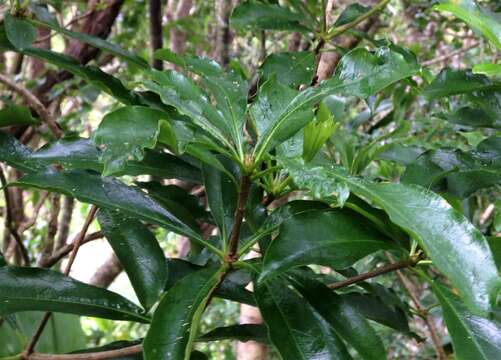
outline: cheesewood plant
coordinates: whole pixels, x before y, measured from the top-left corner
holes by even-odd
[[[371,8],[356,4],[348,6],[331,26],[325,19],[325,3],[294,0],[280,3],[249,1],[235,7],[229,25],[238,31],[297,32],[308,35],[313,43],[312,51],[282,52],[268,55],[253,78],[235,60],[223,66],[205,56],[179,55],[165,48],[155,52],[155,58],[171,66],[166,70],[155,70],[146,60],[108,41],[63,27],[46,7],[35,2],[13,1],[0,26],[0,49],[43,61],[86,82],[116,100],[89,138],[78,137],[69,127],[61,127],[44,106],[21,89],[20,93],[28,107],[12,104],[2,110],[2,127],[32,126],[45,128],[46,144],[34,151],[9,131],[0,131],[0,160],[24,175],[10,183],[2,176],[4,192],[13,187],[63,194],[91,205],[79,234],[67,251],[35,267],[14,227],[5,228],[16,240],[23,257],[18,262],[0,255],[0,315],[15,335],[19,329],[15,314],[31,310],[47,312],[35,333],[25,340],[23,349],[2,359],[164,359],[183,360],[208,358],[196,348],[198,343],[226,339],[267,343],[275,356],[284,359],[386,359],[388,355],[378,330],[383,325],[410,338],[419,337],[408,327],[407,318],[414,315],[429,321],[429,308],[405,305],[384,279],[409,276],[428,288],[445,321],[450,340],[433,339],[440,359],[450,356],[465,360],[501,358],[500,288],[500,242],[473,224],[463,204],[475,192],[496,188],[501,180],[501,140],[496,131],[501,127],[501,71],[498,64],[480,64],[473,69],[444,68],[436,75],[419,63],[413,52],[386,39],[368,39],[365,45],[347,51],[325,47],[333,39],[355,31],[355,26],[383,11],[390,1],[382,0]],[[37,352],[38,341],[51,317],[60,313],[148,324],[146,337],[60,355]],[[138,305],[112,291],[80,282],[68,273],[94,219],[120,261],[137,295]],[[485,136],[471,148],[436,145],[405,146],[412,131],[409,107],[434,105],[435,117],[455,126],[481,130]],[[127,83],[93,65],[84,65],[67,55],[35,46],[36,35],[41,28],[115,56],[134,70],[141,79]],[[489,42],[494,52],[501,50],[501,15],[469,0],[437,1],[432,11],[446,13],[473,28],[477,37]],[[259,307],[263,324],[236,324],[202,333],[199,327],[207,307],[216,297]],[[340,99],[367,104],[372,118],[390,108],[379,126],[386,129],[366,142],[353,131],[364,115],[362,111],[352,122],[344,120],[347,109],[340,109]],[[186,258],[166,258],[152,230],[160,228],[189,239],[191,251]],[[325,51],[337,51],[342,55],[331,78],[317,79],[318,61]],[[177,183],[173,179],[198,185],[205,193],[205,203]],[[2,84],[19,93],[14,80],[2,77]],[[66,254],[69,258],[61,273],[55,266]],[[369,271],[359,272],[359,262],[372,265]]]

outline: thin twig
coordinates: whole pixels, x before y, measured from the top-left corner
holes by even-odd
[[[143,345],[140,344],[120,349],[111,350],[99,352],[76,354],[51,354],[33,353],[29,355],[24,357],[25,360],[103,360],[129,356],[141,353],[142,351],[142,346]]]
[[[12,211],[10,201],[10,195],[8,191],[7,185],[7,181],[2,167],[0,165],[0,180],[5,200],[5,227],[8,232],[13,236],[19,249],[25,265],[29,266],[30,262],[28,252],[22,241],[22,240],[18,232],[14,227],[12,223]]]
[[[98,208],[93,204],[87,216],[83,226],[75,242],[74,242],[72,251],[64,272],[64,276],[68,276],[71,270],[71,268],[74,262],[80,246],[91,224],[95,217]],[[33,353],[35,347],[39,339],[40,338],[47,323],[50,318],[51,314],[50,312],[46,312],[41,322],[26,349],[26,355],[28,356]]]
[[[43,205],[49,194],[47,191],[42,191],[40,195],[40,197],[33,210],[33,214],[31,218],[24,222],[20,225],[18,230],[21,235],[23,233],[35,224],[38,216]]]
[[[8,88],[22,96],[28,105],[38,114],[40,118],[49,128],[56,138],[61,138],[64,134],[64,133],[59,126],[55,121],[52,116],[46,108],[35,95],[34,95],[27,89],[21,85],[16,83],[8,77],[0,73],[0,82],[6,85]]]
[[[328,287],[332,289],[337,289],[375,277],[391,272],[404,268],[409,267],[415,266],[419,260],[419,257],[414,257],[398,262],[394,262],[388,265],[379,268],[375,270],[352,277],[345,280],[329,284]]]
[[[228,251],[225,257],[225,262],[232,263],[238,260],[238,247],[240,234],[240,230],[242,222],[243,222],[244,214],[251,183],[250,177],[247,175],[243,175],[241,179],[240,187],[239,192],[239,197],[236,211],[235,211],[233,227],[232,227],[230,235]]]
[[[428,312],[419,300],[411,280],[404,275],[401,271],[397,270],[396,273],[398,279],[409,296],[419,314],[421,315],[424,321],[428,328],[433,345],[437,354],[438,360],[444,360],[448,359],[438,336],[438,332],[433,321]],[[396,264],[394,260],[390,254],[386,252],[385,255],[390,263]]]
[[[76,240],[73,241],[73,242],[64,246],[59,249],[49,258],[45,261],[40,263],[39,266],[46,268],[50,268],[71,252],[73,248],[74,244]],[[101,231],[97,231],[86,236],[82,241],[80,246],[89,242],[102,238],[105,235]]]
[[[421,65],[424,66],[429,66],[449,59],[450,58],[468,51],[473,48],[477,47],[480,44],[475,42],[475,43],[469,45],[460,49],[458,49],[449,53],[442,55],[430,60],[422,62]]]

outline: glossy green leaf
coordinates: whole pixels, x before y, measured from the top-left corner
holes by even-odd
[[[7,164],[27,173],[36,171],[40,171],[44,169],[39,163],[31,159],[32,154],[32,150],[26,147],[10,134],[0,131],[0,161],[6,162]]]
[[[160,130],[160,121],[167,119],[167,114],[161,111],[141,106],[127,106],[108,113],[104,117],[98,128],[93,135],[94,142],[99,146],[103,148],[102,157],[104,164],[104,168],[103,175],[107,176],[123,170],[127,160],[132,159],[140,161],[144,158],[144,148],[152,149],[156,146]]]
[[[385,360],[387,357],[383,344],[381,340],[365,318],[359,313],[357,309],[343,298],[335,293],[322,283],[316,280],[311,278],[299,271],[294,271],[292,278],[292,283],[301,294],[309,303],[334,329],[339,336],[356,349],[363,359]]]
[[[69,313],[118,320],[126,320],[142,322],[148,322],[148,318],[144,315],[139,307],[117,294],[104,289],[82,283],[55,271],[43,269],[5,266],[0,269],[0,314],[4,315],[24,311],[38,310]]]
[[[167,270],[163,251],[154,236],[147,227],[137,220],[130,218],[111,210],[101,209],[97,217],[102,230],[105,236],[126,272],[129,278],[138,298],[145,309],[149,309],[158,300],[167,279]]]
[[[162,101],[166,104],[174,107],[181,113],[192,119],[194,124],[199,127],[202,131],[206,132],[223,144],[231,147],[231,128],[222,114],[215,109],[209,98],[191,79],[184,75],[175,71],[167,70],[162,72],[154,70],[150,70],[147,75],[154,81],[148,80],[144,82],[144,86],[149,90],[159,95]]]
[[[102,172],[104,166],[99,160],[101,153],[92,140],[84,138],[78,138],[68,137],[49,143],[30,155],[30,159],[42,164],[60,164],[66,169],[87,169]],[[201,184],[201,174],[199,169],[178,157],[167,153],[145,150],[143,159],[140,161],[128,160],[125,164],[125,168],[114,176],[127,175],[135,176],[140,175],[149,175],[161,178],[169,179],[174,178]]]
[[[51,51],[39,48],[30,47],[23,49],[22,53],[28,56],[36,58],[52,64],[73,74],[96,86],[96,87],[115,98],[121,102],[128,105],[139,105],[146,101],[140,95],[127,89],[119,79],[111,75],[104,72],[96,66],[88,65],[82,65],[75,59],[64,54]]]
[[[338,27],[346,24],[351,22],[355,20],[369,11],[371,7],[367,7],[357,3],[353,4],[349,4],[341,13],[333,25],[334,27]]]
[[[453,344],[455,358],[459,360],[469,360],[473,359],[486,360],[496,359],[501,352],[501,324],[494,320],[490,320],[470,313],[457,297],[442,285],[433,281],[432,288],[442,307],[443,313],[447,328]]]
[[[255,296],[264,321],[267,327],[270,341],[278,351],[283,359],[292,359],[305,360],[316,359],[320,360],[335,359],[352,359],[345,346],[326,321],[301,297],[288,287],[287,283],[277,278],[270,281],[259,283],[255,290]]]
[[[143,344],[144,354],[147,359],[152,360],[159,359],[188,360],[197,335],[200,318],[215,288],[221,280],[222,270],[215,268],[209,268],[194,272],[177,282],[165,295],[155,311],[151,325]]]
[[[296,184],[301,188],[309,188],[311,177],[321,179],[326,183],[344,182],[356,194],[372,202],[387,212],[391,220],[407,232],[417,241],[439,270],[443,272],[460,291],[469,309],[477,313],[486,313],[491,310],[491,306],[495,301],[501,284],[494,261],[486,240],[480,232],[461,214],[450,206],[444,199],[432,192],[419,186],[390,183],[375,183],[356,177],[348,175],[341,167],[325,167],[304,164],[300,161],[286,160],[285,164]]]
[[[264,122],[263,131],[257,142],[254,152],[254,158],[259,161],[267,150],[271,150],[276,144],[285,140],[293,135],[312,118],[301,114],[311,113],[312,107],[329,95],[340,94],[365,98],[374,94],[395,82],[413,75],[419,70],[414,54],[392,45],[379,48],[373,53],[363,48],[356,48],[343,56],[337,67],[333,78],[321,82],[317,87],[311,87],[294,95],[289,88],[282,89],[268,80],[262,87],[258,96],[257,102],[253,105],[258,113],[254,114],[254,118],[266,116],[268,119]]]
[[[474,74],[469,71],[456,70],[445,68],[435,78],[430,85],[425,88],[422,93],[427,99],[437,99],[449,96],[478,91],[500,89],[500,84],[491,82],[486,76],[479,74]]]
[[[230,235],[234,220],[238,197],[238,191],[235,185],[232,181],[226,174],[211,166],[203,164],[202,169],[203,177],[209,206],[212,215],[220,231],[221,237],[226,242]]]
[[[293,12],[287,8],[282,6],[254,1],[247,1],[235,7],[230,18],[230,25],[236,28],[248,30],[260,29],[261,30],[280,30],[306,32],[311,31],[301,23],[306,19],[304,15],[299,13]]]
[[[445,0],[436,5],[435,4],[435,9],[442,11],[451,13],[466,23],[475,30],[479,32],[495,45],[498,50],[501,50],[501,15],[497,13],[492,12],[486,8],[478,5],[474,0]]]
[[[94,47],[114,55],[138,66],[142,68],[149,68],[148,63],[142,58],[126,51],[117,45],[109,42],[101,38],[92,36],[81,32],[75,32],[65,28],[61,27],[56,23],[39,19],[35,20],[27,20],[34,25],[42,26],[53,30],[69,37],[88,44]]]
[[[350,304],[353,307],[366,318],[384,325],[401,332],[406,333],[410,331],[405,313],[400,309],[385,301],[386,299],[380,297],[374,294],[350,292],[340,295],[346,303]]]
[[[302,156],[305,161],[311,161],[325,143],[331,136],[337,127],[336,123],[334,121],[332,114],[325,104],[321,103],[316,114],[315,120],[306,125],[304,132],[303,151]]]
[[[315,58],[312,52],[308,51],[302,51],[298,52],[294,52],[274,53],[269,55],[264,61],[259,70],[262,82],[266,81],[274,74],[277,76],[277,81],[284,85],[296,88],[303,84],[310,84],[312,79],[315,65]]]
[[[214,98],[217,104],[218,111],[221,111],[225,119],[226,124],[229,124],[228,129],[235,144],[243,150],[243,129],[246,118],[245,113],[247,106],[248,84],[240,75],[231,69],[227,73],[216,61],[203,57],[189,56],[181,57],[166,49],[161,49],[154,54],[158,58],[173,62],[187,70],[200,76],[203,84]]]
[[[26,106],[11,105],[0,109],[0,127],[13,126],[38,124],[39,120],[33,118],[31,112]]]
[[[245,287],[251,280],[244,277],[245,281],[241,282],[241,274],[238,272],[231,272],[225,276],[225,277],[221,284],[215,289],[214,296],[229,300],[251,305],[255,305],[255,301],[252,292],[248,291]],[[179,281],[185,277],[195,272],[204,268],[204,267],[179,259],[167,259],[168,277],[165,289],[167,291]]]
[[[96,173],[79,170],[72,170],[64,172],[49,171],[44,173],[28,174],[10,186],[36,187],[72,196],[83,202],[92,203],[104,208],[121,211],[125,214],[157,224],[175,232],[197,239],[199,238],[197,233],[137,188],[128,186],[113,177],[102,177]]]
[[[497,76],[501,75],[501,64],[483,63],[479,64],[477,64],[473,66],[472,71],[474,74],[482,74],[488,76]]]
[[[86,346],[85,334],[82,330],[79,317],[71,314],[54,313],[48,323],[45,331],[43,332],[37,345],[37,351],[40,352],[57,354],[64,353]],[[0,356],[6,356],[19,354],[24,350],[26,345],[24,340],[31,338],[39,324],[43,316],[43,312],[22,312],[12,315],[19,326],[15,329],[11,327],[9,321],[4,321],[0,326]]]
[[[376,156],[379,159],[391,161],[394,161],[401,164],[406,165],[412,164],[424,151],[422,147],[407,146],[397,143],[392,143]]]
[[[351,265],[358,260],[378,250],[392,248],[391,243],[385,242],[385,237],[371,226],[365,219],[348,209],[339,210],[309,211],[295,215],[282,223],[279,234],[271,243],[267,249],[264,258],[261,279],[276,275],[293,267],[314,264],[340,269]]]
[[[241,324],[239,325],[234,325],[223,327],[216,328],[198,338],[197,341],[203,342],[214,341],[218,341],[228,339],[235,339],[241,342],[251,341],[255,341],[263,343],[268,343],[267,332],[265,325],[259,324]]]
[[[4,20],[6,33],[8,39],[13,46],[18,49],[23,49],[31,46],[31,45],[35,40],[37,36],[37,32],[35,27],[28,23],[7,13]]]

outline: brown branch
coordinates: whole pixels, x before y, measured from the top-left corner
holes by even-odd
[[[149,0],[149,12],[150,38],[150,42],[152,53],[153,67],[158,70],[162,70],[163,67],[162,60],[154,58],[154,54],[156,50],[161,49],[163,45],[162,26],[162,17],[161,0]]]
[[[53,254],[54,243],[58,228],[58,220],[60,209],[60,194],[53,194],[52,203],[48,225],[47,235],[43,243],[43,247],[39,258],[38,263],[40,263],[45,259],[49,258]]]
[[[12,224],[12,210],[11,206],[10,195],[7,186],[7,181],[2,167],[0,167],[0,180],[5,200],[5,227],[8,232],[13,236],[18,247],[24,262],[27,267],[30,263],[30,261],[27,249],[26,249],[19,234]]]
[[[40,267],[50,268],[70,253],[73,248],[74,244],[76,240],[74,240],[71,244],[67,244],[62,247],[55,252],[52,256],[45,261],[39,264]],[[86,236],[82,241],[80,245],[86,244],[87,243],[101,238],[105,235],[100,231],[97,231]]]
[[[474,43],[446,54],[442,55],[430,60],[422,62],[421,65],[424,66],[429,66],[449,59],[450,58],[468,51],[473,48],[477,47],[480,44],[476,42]]]
[[[53,251],[53,255],[66,244],[68,237],[72,218],[73,214],[74,204],[74,198],[70,196],[64,196],[63,203],[61,220],[59,224],[58,234]]]
[[[329,284],[328,287],[332,289],[337,289],[375,277],[391,272],[396,271],[403,268],[415,266],[419,260],[419,257],[414,257],[398,262],[394,262],[388,265],[379,268],[375,270],[352,277],[345,280]]]
[[[231,263],[238,260],[238,248],[240,233],[240,229],[243,221],[245,209],[250,188],[251,184],[250,176],[244,174],[241,179],[238,202],[236,211],[235,211],[233,227],[232,227],[230,235],[228,251],[225,257],[225,262]]]
[[[102,360],[111,359],[119,357],[124,357],[141,353],[142,351],[142,344],[136,345],[120,349],[111,350],[99,352],[76,354],[51,354],[33,353],[29,355],[26,355],[22,358],[25,360]]]
[[[428,328],[433,345],[437,354],[437,358],[440,360],[447,360],[448,358],[445,352],[438,336],[438,332],[432,319],[427,310],[423,306],[419,300],[414,287],[411,280],[404,275],[401,271],[397,270],[396,274],[399,281],[413,302],[416,309],[423,319]],[[386,256],[389,262],[393,264],[396,264],[392,257],[389,253],[385,253]]]
[[[87,216],[83,226],[75,242],[74,242],[72,251],[64,272],[65,277],[69,275],[71,268],[74,262],[80,246],[91,224],[95,217],[98,208],[93,204]],[[45,327],[47,323],[50,318],[51,314],[50,312],[46,312],[34,335],[28,345],[26,349],[25,354],[28,356],[33,353],[35,347],[42,334]]]
[[[47,191],[43,191],[41,194],[39,199],[33,210],[33,214],[31,218],[27,220],[20,225],[18,230],[20,234],[24,233],[27,230],[34,225],[35,225],[37,218],[42,207],[49,194]]]
[[[16,83],[8,77],[0,73],[0,82],[6,85],[8,88],[22,96],[28,105],[38,114],[40,118],[49,128],[56,138],[60,138],[65,134],[54,120],[51,115],[46,108],[35,95],[32,94],[29,90],[22,86]]]

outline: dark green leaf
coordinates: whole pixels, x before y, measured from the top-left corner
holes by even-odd
[[[432,289],[439,300],[443,310],[443,314],[449,334],[452,340],[455,358],[459,360],[469,360],[473,359],[486,360],[496,359],[501,352],[501,324],[494,320],[490,320],[470,313],[468,311],[458,298],[451,293],[446,287],[433,281]]]
[[[301,114],[311,114],[312,107],[329,95],[340,94],[365,98],[376,93],[392,83],[411,76],[419,70],[414,54],[392,45],[379,48],[372,53],[363,48],[354,49],[345,55],[340,61],[332,78],[315,87],[311,87],[294,95],[289,88],[282,89],[268,81],[262,86],[257,102],[252,106],[256,108],[254,116],[267,117],[254,151],[254,158],[259,162],[266,151],[271,150],[276,144],[285,140],[293,135],[313,117]]]
[[[251,305],[255,305],[255,303],[252,292],[248,291],[245,287],[250,281],[250,278],[243,282],[237,281],[239,276],[238,272],[230,272],[224,279],[215,290],[214,296],[234,301]],[[167,261],[168,275],[168,279],[164,289],[167,291],[179,281],[185,277],[196,271],[203,269],[203,267],[180,259],[168,259]]]
[[[410,331],[405,313],[397,307],[393,306],[375,294],[351,292],[339,295],[344,299],[344,301],[357,309],[357,311],[365,317],[369,319],[387,326],[401,332],[406,333]]]
[[[446,0],[436,5],[435,4],[435,9],[442,11],[451,13],[465,22],[475,30],[481,33],[490,41],[495,45],[498,50],[501,50],[501,14],[489,11],[487,8],[479,6],[474,0]]]
[[[101,155],[100,151],[90,139],[80,138],[65,138],[48,144],[30,155],[30,159],[42,164],[60,164],[66,169],[87,169],[102,172],[103,168],[103,164],[98,160]],[[197,183],[201,183],[201,177],[200,170],[177,157],[167,153],[146,150],[142,161],[127,161],[123,170],[114,176],[129,175],[133,176],[142,175],[151,175],[156,177],[168,179],[173,178]]]
[[[4,315],[22,311],[41,310],[76,314],[118,320],[128,320],[142,322],[147,322],[148,318],[144,315],[139,307],[117,294],[104,289],[82,283],[55,271],[36,268],[28,268],[5,266],[0,269],[0,314]]]
[[[259,29],[262,30],[280,30],[305,32],[312,31],[300,23],[305,20],[305,15],[293,12],[285,7],[273,4],[267,4],[255,1],[248,1],[235,7],[230,18],[230,23],[232,27],[249,30]]]
[[[126,160],[133,159],[139,161],[143,160],[145,148],[152,149],[156,146],[160,130],[160,122],[168,119],[167,114],[161,111],[141,106],[127,106],[106,114],[93,136],[95,143],[99,146],[103,147],[102,158],[104,165],[103,175],[107,176],[121,171],[125,168]]]
[[[11,135],[4,132],[0,131],[0,161],[6,162],[7,164],[27,173],[43,170],[46,167],[31,159],[32,151]]]
[[[289,288],[286,283],[276,278],[270,281],[259,283],[255,290],[255,296],[264,321],[268,329],[269,338],[280,354],[283,359],[309,360],[314,359],[322,360],[333,359],[351,359],[345,346],[326,321],[321,318],[306,301]]]
[[[378,159],[393,161],[404,165],[408,165],[414,162],[424,151],[424,149],[419,147],[407,146],[397,143],[393,143],[377,155]]]
[[[229,238],[237,205],[238,192],[233,182],[226,174],[211,166],[203,164],[202,171],[210,210],[219,229],[221,238],[224,242]]]
[[[30,111],[27,107],[15,105],[11,105],[1,109],[0,112],[0,127],[13,126],[38,124],[39,122],[37,119],[33,118]]]
[[[303,84],[310,84],[313,75],[315,64],[315,59],[313,53],[309,51],[303,51],[301,52],[294,52],[274,53],[269,55],[264,61],[260,68],[260,73],[262,81],[266,81],[274,74],[276,75],[278,82],[284,85],[296,88]]]
[[[175,107],[178,111],[192,119],[195,125],[199,127],[202,131],[206,132],[223,144],[232,147],[231,142],[231,126],[226,121],[222,113],[217,111],[211,103],[209,98],[190,78],[172,70],[160,71],[153,70],[147,73],[153,81],[148,80],[144,82],[145,87],[149,90],[157,93],[165,104]]]
[[[385,237],[371,226],[365,219],[348,209],[343,210],[309,211],[296,215],[282,223],[279,235],[275,238],[267,249],[264,258],[261,279],[278,274],[293,267],[314,264],[328,266],[334,268],[344,268],[369,254],[379,250],[391,248],[391,244],[385,241]]]
[[[425,251],[439,270],[443,272],[460,291],[469,309],[477,313],[486,313],[491,310],[491,306],[495,301],[500,283],[495,264],[486,240],[480,232],[461,214],[450,206],[444,199],[432,192],[419,186],[389,183],[375,183],[349,175],[342,168],[336,167],[331,168],[308,165],[298,161],[286,160],[286,165],[297,185],[302,188],[309,188],[312,177],[331,183],[340,182],[346,183],[354,193],[372,202],[387,212],[391,220],[411,235]]]
[[[367,7],[357,3],[351,4],[345,8],[336,20],[333,26],[336,27],[349,23],[355,20],[369,11],[371,7]]]
[[[77,76],[94,85],[101,90],[117,99],[121,102],[128,105],[140,105],[145,101],[140,95],[129,90],[124,86],[120,80],[104,72],[97,67],[88,65],[82,65],[75,59],[66,55],[43,49],[30,47],[23,50],[23,54],[45,61],[69,72]]]
[[[500,87],[496,83],[492,83],[486,76],[479,74],[473,74],[469,71],[456,70],[445,68],[436,77],[431,84],[424,89],[422,94],[429,99],[437,99],[449,96],[485,90],[491,90]]]
[[[0,267],[2,267],[6,265],[7,265],[7,264],[2,252],[0,250]]]
[[[215,288],[221,280],[222,270],[215,268],[208,268],[194,272],[177,282],[164,296],[155,312],[151,325],[143,344],[145,358],[150,360],[165,359],[188,360],[197,334],[200,318],[211,295]]]
[[[224,327],[220,327],[213,330],[199,337],[197,341],[203,342],[212,341],[216,341],[228,339],[235,339],[242,342],[251,341],[255,341],[263,343],[268,343],[267,335],[267,331],[265,326],[260,324],[241,324],[239,325],[235,325]]]
[[[37,36],[37,32],[35,27],[28,23],[7,13],[4,20],[6,33],[8,39],[12,45],[16,48],[21,50],[30,46],[35,40]]]
[[[44,21],[44,19],[40,19],[36,20],[27,20],[31,23],[38,26],[42,26],[63,34],[69,37],[88,44],[94,47],[107,52],[132,63],[142,68],[149,68],[148,63],[142,58],[128,52],[117,45],[109,42],[101,38],[92,36],[81,32],[75,32],[59,26],[57,23]]]
[[[221,66],[213,60],[204,57],[188,56],[182,58],[166,49],[162,49],[155,53],[156,57],[162,59],[173,62],[181,66],[188,71],[192,72],[200,76],[203,84],[210,92],[216,101],[218,110],[222,112],[226,123],[230,127],[226,130],[230,132],[233,141],[243,152],[243,128],[245,121],[245,113],[247,106],[248,83],[241,76],[232,70],[225,72]]]
[[[196,232],[135,187],[129,187],[115,178],[107,177],[102,177],[98,174],[92,172],[79,170],[72,170],[65,172],[51,171],[27,175],[11,185],[16,186],[42,188],[72,196],[83,202],[92,203],[104,208],[121,211],[125,214],[157,224],[175,232],[197,239],[199,238]]]
[[[148,310],[157,301],[164,287],[167,277],[164,254],[155,237],[140,221],[126,217],[119,213],[101,208],[97,217],[102,230],[126,272],[137,295],[142,305]]]
[[[363,359],[376,359],[385,360],[387,356],[382,342],[368,322],[354,307],[343,298],[336,294],[326,286],[317,280],[308,277],[303,273],[299,271],[294,271],[292,278],[292,282],[297,289],[301,294],[318,313],[332,326],[339,336],[356,349]]]

